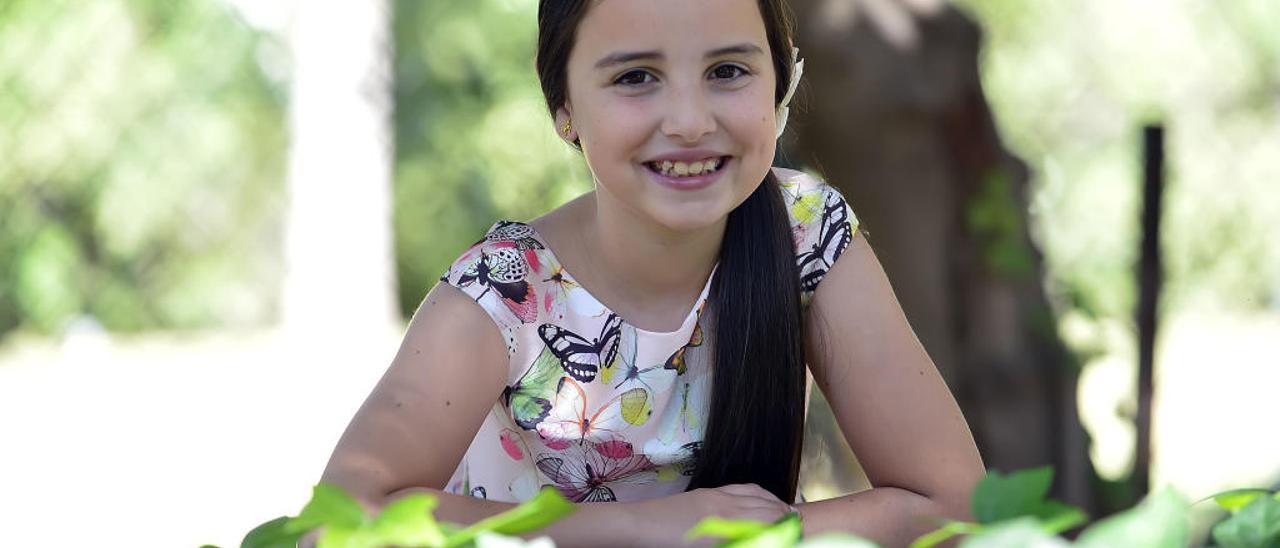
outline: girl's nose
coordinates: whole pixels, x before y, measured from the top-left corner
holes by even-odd
[[[703,90],[695,86],[681,86],[672,90],[668,97],[665,116],[661,128],[662,134],[682,142],[692,144],[701,141],[704,136],[715,131],[716,121]]]

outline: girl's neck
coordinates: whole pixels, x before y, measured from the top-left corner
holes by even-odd
[[[679,327],[704,287],[717,261],[724,232],[725,220],[692,232],[674,232],[642,217],[598,190],[588,195],[573,222],[579,262],[587,272],[573,272],[597,297],[634,325],[656,331],[670,331]]]

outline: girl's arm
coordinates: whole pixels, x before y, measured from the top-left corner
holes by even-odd
[[[488,413],[506,385],[508,361],[501,333],[481,308],[460,290],[440,283],[430,291],[410,322],[399,351],[385,373],[349,424],[333,452],[321,480],[343,488],[368,507],[381,507],[392,492],[411,486],[444,487]]]
[[[469,524],[511,508],[512,504],[441,492],[507,382],[508,358],[502,335],[484,311],[465,294],[446,284],[438,284],[427,296],[410,323],[398,353],[388,369],[349,424],[332,455],[321,479],[347,490],[369,510],[375,511],[394,499],[415,492],[429,492],[440,499],[435,516],[446,521]],[[552,533],[585,541],[602,540],[605,532],[615,535],[625,526],[610,510],[584,505]]]
[[[500,332],[483,310],[456,288],[440,283],[429,293],[412,320],[396,357],[348,426],[331,457],[321,480],[343,488],[370,510],[377,510],[395,498],[414,492],[428,492],[438,497],[437,518],[466,525],[509,509],[515,505],[441,492],[507,382],[508,356]],[[654,500],[630,503],[580,504],[578,511],[535,535],[548,534],[561,546],[646,546],[679,544],[685,532],[704,516],[715,514],[732,518],[772,521],[787,512],[787,506],[756,485],[702,489]]]
[[[833,499],[800,505],[807,534],[838,530],[857,534],[889,546],[905,545],[920,535],[937,528],[938,518],[969,519],[969,501],[973,489],[985,470],[966,421],[944,381],[912,331],[877,258],[862,235],[856,232],[852,243],[820,283],[808,312],[807,356],[816,381],[830,403],[841,430],[865,470],[873,489]]]
[[[753,484],[739,484],[710,489],[699,489],[666,497],[633,502],[581,503],[573,514],[525,537],[550,536],[560,548],[609,546],[618,547],[681,546],[688,531],[705,517],[714,515],[728,518],[773,522],[789,512],[789,507],[763,488]],[[436,512],[437,517],[449,522],[468,524],[511,508],[512,504],[441,492],[437,489],[409,488],[392,493],[388,500],[415,492],[432,494],[439,498],[441,503]],[[704,539],[693,543],[698,546],[711,546],[713,539]]]

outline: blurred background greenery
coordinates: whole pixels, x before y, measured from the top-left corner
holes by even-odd
[[[5,46],[0,61],[2,232],[0,236],[0,334],[20,329],[52,335],[78,315],[91,315],[113,332],[268,324],[273,316],[287,136],[287,54],[279,36],[250,27],[233,6],[213,1],[68,3],[7,0],[0,17]],[[1129,318],[1133,309],[1138,169],[1137,121],[1166,121],[1174,126],[1170,157],[1174,189],[1169,193],[1167,314],[1191,305],[1246,313],[1280,306],[1280,255],[1270,243],[1280,237],[1280,201],[1270,198],[1280,177],[1276,88],[1280,75],[1280,18],[1274,1],[1244,0],[1216,4],[983,0],[962,3],[988,31],[983,77],[1003,135],[1035,169],[1034,229],[1070,311],[1094,320]],[[532,65],[534,2],[480,0],[473,2],[404,1],[395,3],[395,238],[402,312],[406,315],[459,249],[499,217],[530,218],[590,188],[582,163],[552,136]]]
[[[129,348],[167,337],[269,332],[281,322],[285,279],[292,64],[288,25],[299,4],[291,1],[0,0],[0,372],[58,363],[71,334],[87,325],[121,344],[76,358],[105,365],[135,359]],[[1123,478],[1132,465],[1135,266],[1139,237],[1139,125],[1156,121],[1169,126],[1168,183],[1163,240],[1167,276],[1160,313],[1167,326],[1157,363],[1170,382],[1214,394],[1161,415],[1177,425],[1260,437],[1256,421],[1236,430],[1197,416],[1204,406],[1231,406],[1244,385],[1280,380],[1259,375],[1280,365],[1280,218],[1280,4],[1273,1],[961,0],[955,5],[979,24],[985,36],[981,80],[1004,142],[1030,167],[1029,229],[1044,258],[1044,284],[1061,337],[1083,365],[1080,414],[1094,439],[1093,464],[1103,478]],[[591,188],[590,175],[579,157],[555,137],[533,70],[536,1],[528,0],[396,0],[385,5],[391,115],[395,296],[405,319],[452,259],[497,218],[529,219]],[[1194,441],[1167,451],[1166,466],[1226,468],[1247,450],[1224,447],[1177,460]],[[1197,494],[1243,477],[1207,473],[1199,483],[1170,472],[1166,478]],[[222,353],[185,343],[162,345],[163,361],[178,369],[192,352]],[[1276,481],[1280,457],[1254,454],[1252,481]],[[35,398],[51,387],[14,374],[5,393]],[[260,516],[287,513],[306,488],[283,484],[279,504]],[[237,363],[281,355],[249,347],[225,359]],[[329,424],[312,447],[331,445],[337,426]],[[317,475],[325,455],[310,455],[305,474]],[[375,376],[386,360],[369,360],[362,374]],[[243,443],[232,428],[218,440],[237,447]],[[77,382],[73,376],[38,377],[50,383]],[[1218,381],[1174,373],[1194,368]],[[8,413],[22,412],[24,400],[10,398]],[[822,4],[871,5],[860,0],[825,0]],[[257,522],[244,516],[228,529]]]
[[[6,0],[0,8],[0,121],[0,337],[18,329],[54,336],[75,317],[89,315],[113,331],[209,328],[226,325],[266,323],[272,314],[280,228],[276,221],[283,195],[282,170],[287,137],[282,124],[286,98],[284,82],[263,65],[279,54],[279,42],[247,28],[218,2],[57,2]]]
[[[981,21],[988,34],[983,76],[1002,134],[1037,173],[1032,213],[1052,278],[1067,299],[1063,312],[1078,313],[1093,321],[1129,318],[1134,306],[1133,266],[1137,258],[1140,162],[1138,123],[1165,123],[1170,127],[1169,158],[1170,180],[1164,236],[1167,279],[1162,304],[1166,316],[1189,310],[1252,313],[1280,310],[1280,254],[1274,244],[1280,236],[1280,26],[1280,5],[1266,0],[1208,3],[1182,0],[1162,3],[1028,0],[974,0],[961,3]]]
[[[424,293],[465,247],[479,238],[497,218],[529,220],[590,189],[590,175],[575,153],[555,136],[533,67],[533,54],[537,31],[534,17],[536,3],[522,0],[467,2],[416,1],[408,0],[394,3],[395,75],[395,235],[401,312],[407,316],[415,309]]]

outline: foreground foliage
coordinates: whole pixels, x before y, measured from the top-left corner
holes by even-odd
[[[1046,498],[1053,476],[1050,466],[1004,474],[992,470],[976,487],[972,500],[974,522],[948,521],[914,541],[910,548],[930,548],[959,535],[961,548],[1048,547],[1076,546],[1093,548],[1124,547],[1183,548],[1189,543],[1189,511],[1192,504],[1171,488],[1155,493],[1135,507],[1087,526],[1072,542],[1058,535],[1087,523],[1088,518],[1080,509]],[[432,516],[439,499],[421,493],[396,500],[375,516],[368,515],[354,499],[334,485],[317,484],[311,500],[296,517],[279,517],[257,527],[245,537],[241,548],[292,548],[308,531],[322,529],[317,548],[370,548],[389,546],[443,548],[554,547],[547,537],[528,542],[508,536],[534,532],[572,513],[576,507],[553,489],[544,489],[536,497],[508,511],[465,527],[438,521]],[[877,543],[848,534],[827,534],[804,539],[801,517],[793,513],[774,523],[708,517],[687,533],[689,541],[705,537],[721,539],[719,546],[735,548],[874,548]],[[1199,502],[1212,500],[1232,514],[1213,528],[1213,542],[1224,548],[1280,548],[1280,494],[1261,489],[1240,489],[1220,493]]]
[[[439,499],[428,494],[414,494],[398,499],[385,507],[375,516],[370,515],[350,496],[335,486],[322,483],[314,488],[313,496],[297,517],[280,517],[259,525],[246,536],[242,543],[243,548],[293,548],[310,530],[321,529],[317,548],[374,548],[384,546],[451,548],[455,547],[554,546],[548,538],[527,544],[504,536],[536,531],[575,511],[575,506],[553,490],[545,489],[532,499],[510,510],[465,527],[439,521],[432,515]]]

